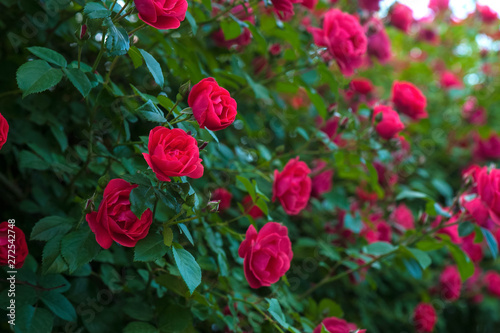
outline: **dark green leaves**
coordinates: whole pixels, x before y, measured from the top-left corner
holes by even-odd
[[[35,55],[41,59],[58,66],[63,68],[67,66],[67,62],[65,58],[59,53],[53,50],[43,47],[29,47],[28,50]]]
[[[22,333],[32,333],[30,332],[48,333],[52,332],[53,322],[53,315],[47,310],[42,307],[34,307],[30,305],[25,305],[17,309],[16,314],[16,321],[15,332]]]
[[[17,70],[17,82],[19,87],[23,92],[23,98],[31,94],[42,92],[49,89],[59,83],[63,76],[63,72],[59,69],[52,68],[45,60],[35,60],[24,64]]]
[[[110,18],[106,18],[103,25],[107,28],[107,35],[102,38],[106,38],[105,46],[109,56],[117,56],[126,54],[130,48],[130,44],[128,34],[124,28],[120,27],[116,27],[113,23]]]
[[[78,90],[82,95],[84,97],[86,97],[89,93],[91,91],[92,87],[91,83],[87,76],[81,70],[73,68],[69,68],[67,69],[63,69],[63,70],[67,77],[70,81]]]
[[[42,219],[37,222],[34,227],[31,233],[31,240],[35,240],[48,241],[58,235],[63,235],[67,233],[73,226],[74,220],[70,218],[57,216],[50,216]]]
[[[242,28],[239,23],[229,17],[221,22],[221,28],[222,30],[226,41],[234,39],[240,36],[242,32]]]
[[[137,110],[145,119],[150,121],[152,122],[163,123],[167,121],[165,117],[164,118],[164,113],[150,100],[147,101],[147,102],[137,109]]]
[[[89,18],[94,19],[101,19],[109,17],[111,13],[102,3],[96,2],[90,2],[85,5],[84,12]]]
[[[466,254],[455,244],[448,240],[444,241],[456,263],[461,277],[462,281],[466,280],[474,274],[474,264]]]
[[[191,294],[192,294],[198,285],[200,285],[202,276],[201,269],[193,256],[187,251],[183,249],[180,245],[175,245],[177,246],[172,247],[172,250],[175,261],[180,273],[188,288]]]
[[[134,258],[135,261],[154,261],[163,257],[166,253],[168,248],[165,246],[163,238],[159,234],[151,233],[148,236],[138,242],[135,247]]]
[[[392,244],[385,242],[376,242],[368,245],[364,248],[364,252],[368,254],[378,256],[387,254],[392,252],[396,249],[395,248]]]
[[[130,195],[131,209],[134,214],[140,219],[146,209],[150,208],[151,210],[153,209],[155,197],[153,188],[145,186],[138,186],[132,190]]]
[[[96,241],[94,233],[91,232],[90,228],[86,226],[83,226],[79,229],[64,236],[61,243],[62,247],[62,256],[68,264],[70,273],[74,272],[77,269],[90,261],[98,254],[101,249],[100,245]]]
[[[76,321],[76,312],[73,306],[66,297],[59,293],[55,291],[49,291],[43,293],[41,299],[44,304],[56,315],[61,318],[68,321]]]
[[[498,244],[496,239],[490,231],[486,229],[481,227],[482,232],[485,238],[493,258],[494,259],[496,259],[498,255]]]
[[[163,87],[164,83],[164,78],[162,70],[160,65],[153,56],[146,51],[142,49],[139,49],[139,51],[143,57],[149,70],[153,77],[156,83],[161,87]]]

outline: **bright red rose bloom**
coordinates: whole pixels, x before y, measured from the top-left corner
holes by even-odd
[[[297,215],[306,207],[311,193],[312,186],[312,182],[309,176],[311,172],[305,162],[299,161],[299,157],[291,160],[287,163],[282,172],[275,170],[274,174],[273,193],[273,202],[277,199],[279,199],[286,213],[290,215]]]
[[[397,134],[405,128],[404,124],[401,121],[398,113],[387,106],[379,105],[374,108],[373,117],[372,121],[375,125],[375,129],[378,134],[384,139],[388,140],[393,138],[397,136]]]
[[[441,294],[445,300],[454,301],[458,299],[460,295],[462,284],[461,280],[460,275],[457,268],[453,266],[447,266],[441,274],[439,280],[440,290]]]
[[[380,8],[379,4],[381,0],[359,0],[359,6],[363,9],[370,11],[378,11]]]
[[[412,119],[416,120],[429,117],[426,111],[427,102],[426,98],[420,90],[412,84],[408,82],[400,82],[396,81],[393,85],[392,90],[392,101],[394,104],[397,111],[401,112],[407,115]]]
[[[209,130],[216,131],[224,129],[233,123],[237,114],[237,102],[232,98],[227,90],[219,86],[214,78],[205,78],[193,86],[189,94],[188,101],[189,106],[192,108],[194,116],[201,128],[208,128]]]
[[[475,146],[473,152],[474,158],[481,160],[500,159],[500,137],[496,133],[490,135],[487,139],[483,139],[478,135],[474,136]]]
[[[245,239],[241,244],[238,251],[239,256],[244,259],[244,270],[245,276],[251,288],[258,288],[276,283],[290,268],[290,263],[293,257],[291,242],[288,236],[288,231],[287,227],[275,222],[267,222],[258,233],[253,225],[250,225],[246,233]]]
[[[351,333],[349,332],[365,333],[366,331],[365,329],[361,330],[357,330],[356,324],[349,323],[342,319],[334,317],[330,317],[325,319],[314,329],[313,333],[321,333],[323,325],[327,330],[328,332],[333,333]]]
[[[328,193],[332,188],[332,180],[334,171],[326,168],[327,164],[324,160],[315,160],[314,163],[314,167],[312,171],[312,186],[311,195],[314,197],[318,197],[325,193]]]
[[[0,112],[0,150],[6,142],[7,140],[9,128],[9,125],[7,121],[2,115]]]
[[[488,292],[497,297],[500,298],[500,274],[496,272],[492,271],[490,271],[485,274],[484,279]]]
[[[125,247],[134,247],[138,241],[144,238],[148,234],[152,221],[153,214],[149,208],[143,212],[141,218],[137,218],[135,214],[131,211],[130,196],[131,191],[139,185],[132,185],[124,180],[120,179],[114,179],[109,182],[104,191],[103,198],[97,212],[92,212],[86,215],[86,219],[100,246],[106,249],[110,248],[114,240]]]
[[[461,203],[466,210],[469,216],[477,223],[482,226],[485,226],[487,222],[489,216],[489,212],[488,208],[483,201],[479,198],[475,198],[468,201],[463,200]]]
[[[263,217],[264,215],[263,211],[254,203],[251,196],[247,195],[248,196],[245,196],[242,202],[242,204],[245,208],[245,212],[249,215],[254,219],[257,219]]]
[[[440,84],[442,88],[447,89],[453,88],[458,89],[463,87],[462,83],[454,73],[449,71],[444,71],[441,75],[440,80]]]
[[[368,55],[377,58],[380,63],[385,63],[391,59],[392,55],[391,46],[391,42],[389,37],[386,31],[382,21],[375,17],[372,17],[365,26],[365,28],[368,40],[367,51]]]
[[[187,176],[191,178],[198,178],[202,177],[204,169],[201,158],[199,158],[199,150],[197,140],[180,128],[170,129],[160,126],[158,126],[150,131],[148,147],[149,154],[143,153],[145,159],[160,181],[170,181],[170,177],[174,177]]]
[[[438,12],[447,10],[449,7],[449,0],[430,0],[428,7],[437,13]]]
[[[212,197],[211,200],[214,201],[220,201],[219,206],[219,211],[223,211],[228,209],[231,205],[232,194],[227,190],[223,188],[218,188],[212,193]]]
[[[414,217],[412,212],[405,204],[401,204],[396,207],[396,209],[392,212],[391,216],[391,220],[401,227],[406,230],[414,229]]]
[[[489,6],[477,4],[477,12],[478,12],[481,19],[484,23],[489,24],[494,23],[498,18],[498,16],[496,12],[492,10]]]
[[[352,90],[357,93],[364,95],[366,95],[372,92],[373,92],[374,88],[372,82],[368,79],[362,78],[358,78],[352,80],[349,85],[351,90]]]
[[[278,16],[281,20],[286,21],[290,20],[294,14],[294,10],[293,5],[295,3],[299,3],[302,1],[300,0],[271,0],[272,5],[273,3],[274,10]]]
[[[361,66],[363,61],[363,57],[367,50],[367,40],[364,31],[357,18],[347,13],[342,12],[337,9],[330,9],[324,16],[323,29],[311,27],[307,30],[313,35],[315,44],[321,47],[326,47],[331,57],[335,59],[341,71],[345,75],[352,75],[355,69]]]
[[[311,10],[313,10],[316,6],[318,2],[318,0],[303,0],[301,3],[301,5]]]
[[[437,321],[437,316],[436,312],[434,308],[431,304],[425,303],[419,303],[414,311],[413,318],[414,325],[418,333],[431,333],[434,329],[434,327]]]
[[[396,3],[396,5],[394,6],[390,15],[390,21],[393,26],[407,33],[410,31],[411,26],[413,22],[413,13],[412,9],[405,5],[404,4]]]
[[[184,20],[188,6],[187,0],[134,0],[135,6],[139,13],[139,18],[147,24],[159,29],[175,29],[180,26],[180,22]]]
[[[479,171],[477,175],[477,186],[478,194],[481,199],[488,206],[490,215],[494,222],[500,225],[500,169],[493,169],[489,173],[487,167],[485,167]]]
[[[29,253],[24,232],[19,228],[14,225],[11,229],[11,225],[7,222],[2,222],[0,225],[0,266],[9,266],[10,264],[14,264],[15,268],[20,268],[23,266],[25,259]],[[9,259],[9,255],[11,256]]]
[[[463,238],[463,240],[461,246],[462,249],[474,263],[478,263],[482,261],[483,257],[483,249],[481,245],[474,242],[475,235],[475,231],[469,235]]]

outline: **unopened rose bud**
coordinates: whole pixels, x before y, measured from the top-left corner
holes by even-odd
[[[80,40],[87,39],[85,38],[87,31],[87,25],[85,24],[83,24],[80,29],[80,31],[79,36]]]
[[[105,174],[105,175],[99,178],[98,182],[98,186],[102,189],[104,189],[106,187],[110,180],[110,178],[109,174]]]
[[[200,151],[204,149],[208,144],[209,143],[205,141],[205,142],[202,143],[199,148]]]
[[[88,214],[94,211],[95,210],[94,197],[93,195],[91,198],[87,200],[85,205],[84,212],[86,214]]]
[[[191,89],[191,81],[188,81],[180,86],[179,90],[179,94],[180,94],[184,97],[188,96],[189,93]]]

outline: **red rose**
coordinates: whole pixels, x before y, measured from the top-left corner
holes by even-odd
[[[188,6],[187,0],[134,0],[135,6],[139,13],[139,18],[147,24],[159,29],[175,29],[180,26],[180,22],[184,20]]]
[[[490,216],[496,224],[500,224],[500,169],[492,169],[490,173],[486,166],[477,173],[477,186],[478,194],[481,199],[488,206],[489,210]]]
[[[311,10],[315,9],[316,6],[318,2],[318,0],[303,0],[301,3],[301,5]]]
[[[219,211],[222,212],[227,209],[230,208],[231,204],[232,195],[230,192],[223,188],[218,188],[212,193],[212,197],[211,200],[214,201],[220,201],[219,206]]]
[[[462,114],[465,120],[473,124],[482,125],[486,124],[487,119],[487,115],[486,110],[482,107],[477,105],[477,99],[473,97],[469,97],[464,104],[462,110]]]
[[[473,152],[474,158],[481,160],[500,159],[500,137],[495,133],[490,135],[487,139],[483,139],[478,135],[474,136],[475,146]]]
[[[149,154],[143,153],[145,159],[160,181],[170,181],[170,177],[174,177],[187,176],[191,178],[198,178],[202,177],[204,169],[202,163],[202,159],[199,158],[199,150],[197,140],[180,128],[170,129],[160,126],[158,126],[150,131],[148,147]]]
[[[209,130],[216,131],[224,129],[234,122],[237,112],[237,102],[232,98],[227,90],[219,86],[214,78],[205,78],[193,86],[189,94],[188,101],[189,106],[192,108],[194,117],[195,117],[201,128],[208,128]]]
[[[398,113],[387,106],[379,105],[374,108],[373,118],[372,121],[375,125],[375,129],[380,136],[384,139],[388,140],[393,138],[397,136],[397,134],[405,128],[404,124],[400,120]]]
[[[300,0],[270,0],[273,5],[275,13],[276,13],[281,20],[286,21],[290,20],[294,14],[293,4],[295,3],[299,3],[302,1]]]
[[[495,296],[500,298],[500,274],[496,272],[492,271],[490,271],[485,274],[484,279],[488,292]]]
[[[426,111],[427,102],[426,98],[419,89],[412,84],[408,82],[399,82],[395,81],[393,85],[392,90],[392,101],[396,107],[397,111],[401,112],[407,115],[411,118],[415,120],[429,117]]]
[[[9,125],[7,121],[2,115],[0,112],[0,150],[5,143],[6,143],[8,135],[9,127]]]
[[[413,22],[413,13],[412,9],[405,5],[398,3],[393,7],[390,17],[390,21],[393,26],[407,33],[408,33],[410,29]]]
[[[441,274],[439,279],[440,287],[441,294],[445,300],[454,301],[458,299],[460,295],[462,284],[461,280],[460,275],[457,268],[453,266],[447,266]]]
[[[373,92],[374,88],[372,83],[369,79],[361,78],[357,78],[359,79],[354,79],[350,82],[349,86],[351,90],[357,93],[364,95],[366,95],[372,92]]]
[[[368,38],[367,51],[368,55],[377,58],[380,63],[385,63],[391,59],[392,55],[391,46],[391,42],[389,36],[388,36],[383,23],[381,20],[375,17],[372,17],[365,26],[366,33]]]
[[[104,191],[103,199],[100,204],[98,212],[92,212],[86,215],[86,219],[92,231],[96,236],[96,240],[100,246],[106,249],[110,248],[113,241],[127,247],[134,247],[139,240],[144,238],[148,234],[153,218],[151,210],[147,209],[142,215],[140,219],[130,210],[130,192],[138,185],[132,185],[124,180],[120,179],[114,179],[109,182]]]
[[[463,87],[463,84],[457,77],[453,72],[448,71],[444,71],[441,75],[440,80],[440,84],[442,88],[447,89],[453,88],[458,89]]]
[[[463,250],[474,263],[478,263],[482,261],[483,257],[483,249],[481,245],[474,242],[475,236],[475,232],[474,232],[469,235],[463,238],[463,243],[462,241],[461,247]]]
[[[497,13],[490,8],[489,6],[477,4],[477,12],[478,12],[481,19],[484,23],[489,24],[494,23],[498,18]]]
[[[330,169],[326,169],[327,163],[321,160],[314,161],[315,166],[312,172],[312,184],[311,195],[314,197],[318,197],[325,193],[328,193],[332,188],[332,180],[334,171]]]
[[[359,6],[363,9],[370,11],[378,11],[380,8],[379,4],[381,0],[359,0]]]
[[[309,176],[311,172],[306,163],[299,161],[299,157],[291,160],[287,163],[282,172],[275,170],[274,175],[275,177],[273,185],[273,203],[278,197],[286,213],[290,215],[297,215],[306,207],[311,193],[312,186],[312,182]]]
[[[245,239],[241,244],[238,251],[239,256],[244,259],[244,270],[245,276],[251,288],[259,288],[263,286],[269,286],[279,280],[289,269],[293,254],[290,240],[288,236],[288,228],[276,222],[267,222],[258,233],[253,225],[250,225],[246,233]]]
[[[256,219],[260,218],[264,216],[264,214],[260,208],[254,203],[251,196],[247,195],[248,196],[245,196],[242,202],[242,204],[245,208],[245,212],[249,215],[254,219]]]
[[[391,243],[392,233],[391,228],[384,220],[372,221],[372,226],[365,225],[359,234],[366,239],[368,243],[380,242],[384,242]]]
[[[424,28],[424,27],[419,30],[418,36],[419,40],[421,40],[429,43],[433,45],[438,45],[440,41],[440,39],[438,33],[432,28]]]
[[[242,32],[238,37],[228,40],[226,40],[222,29],[220,29],[213,34],[212,36],[217,46],[229,49],[234,46],[236,46],[236,49],[240,51],[247,45],[251,42],[252,35],[249,29],[245,27]],[[253,15],[253,10],[251,6],[246,3],[244,4],[238,5],[232,8],[230,12],[234,16],[241,21],[246,21],[255,24],[255,19]],[[214,7],[212,12],[213,16],[219,15],[220,11],[218,8]]]
[[[391,220],[393,221],[399,226],[406,230],[414,229],[414,217],[412,212],[405,204],[401,204],[397,206],[397,208],[392,212],[391,216]]]
[[[434,329],[434,327],[437,321],[437,317],[436,312],[434,308],[431,304],[425,303],[421,303],[417,305],[414,311],[413,319],[414,325],[418,333],[431,333]]]
[[[365,333],[366,331],[365,329],[361,330],[357,330],[356,324],[349,323],[342,319],[334,317],[330,317],[325,319],[314,329],[313,333],[322,333],[322,327],[324,326],[328,332],[333,333],[351,333],[349,332]]]
[[[489,216],[489,212],[488,208],[480,198],[475,198],[469,201],[463,200],[461,203],[463,207],[464,207],[466,211],[475,222],[482,226],[485,226],[487,222]]]
[[[21,229],[15,226],[11,228],[11,224],[7,222],[2,222],[0,225],[0,266],[7,266],[14,263],[15,268],[20,268],[23,266],[25,259],[29,253],[26,241],[25,235]]]
[[[280,54],[282,52],[282,48],[280,44],[278,43],[274,43],[269,47],[269,51],[272,55],[276,56]]]
[[[456,244],[460,244],[461,242],[458,231],[458,225],[454,223],[456,223],[458,219],[459,215],[457,214],[444,223],[444,227],[440,229],[436,232],[437,235],[442,234],[449,236],[452,242]],[[433,228],[438,227],[441,223],[443,218],[442,216],[438,216],[431,224]],[[449,212],[449,208],[444,208],[444,210]]]
[[[428,8],[432,9],[433,11],[437,13],[438,12],[447,10],[449,7],[449,0],[430,0],[430,2],[428,6]]]
[[[327,48],[330,56],[335,59],[341,71],[345,75],[352,75],[355,69],[361,66],[363,62],[363,57],[367,50],[367,40],[364,31],[357,18],[347,13],[344,13],[337,9],[331,9],[324,15],[323,29],[311,27],[308,30],[313,36],[316,45]]]

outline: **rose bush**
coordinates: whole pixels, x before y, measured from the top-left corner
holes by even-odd
[[[498,261],[500,234],[500,117],[496,111],[499,105],[498,14],[481,2],[466,16],[457,17],[453,0],[429,1],[428,17],[414,19],[413,3],[371,0],[345,1],[125,0],[23,1],[3,0],[0,21],[0,69],[0,182],[1,188],[0,267],[0,331],[21,333],[72,332],[263,332],[345,333],[360,332],[496,332],[500,326],[500,265]],[[6,316],[14,298],[16,318]]]

